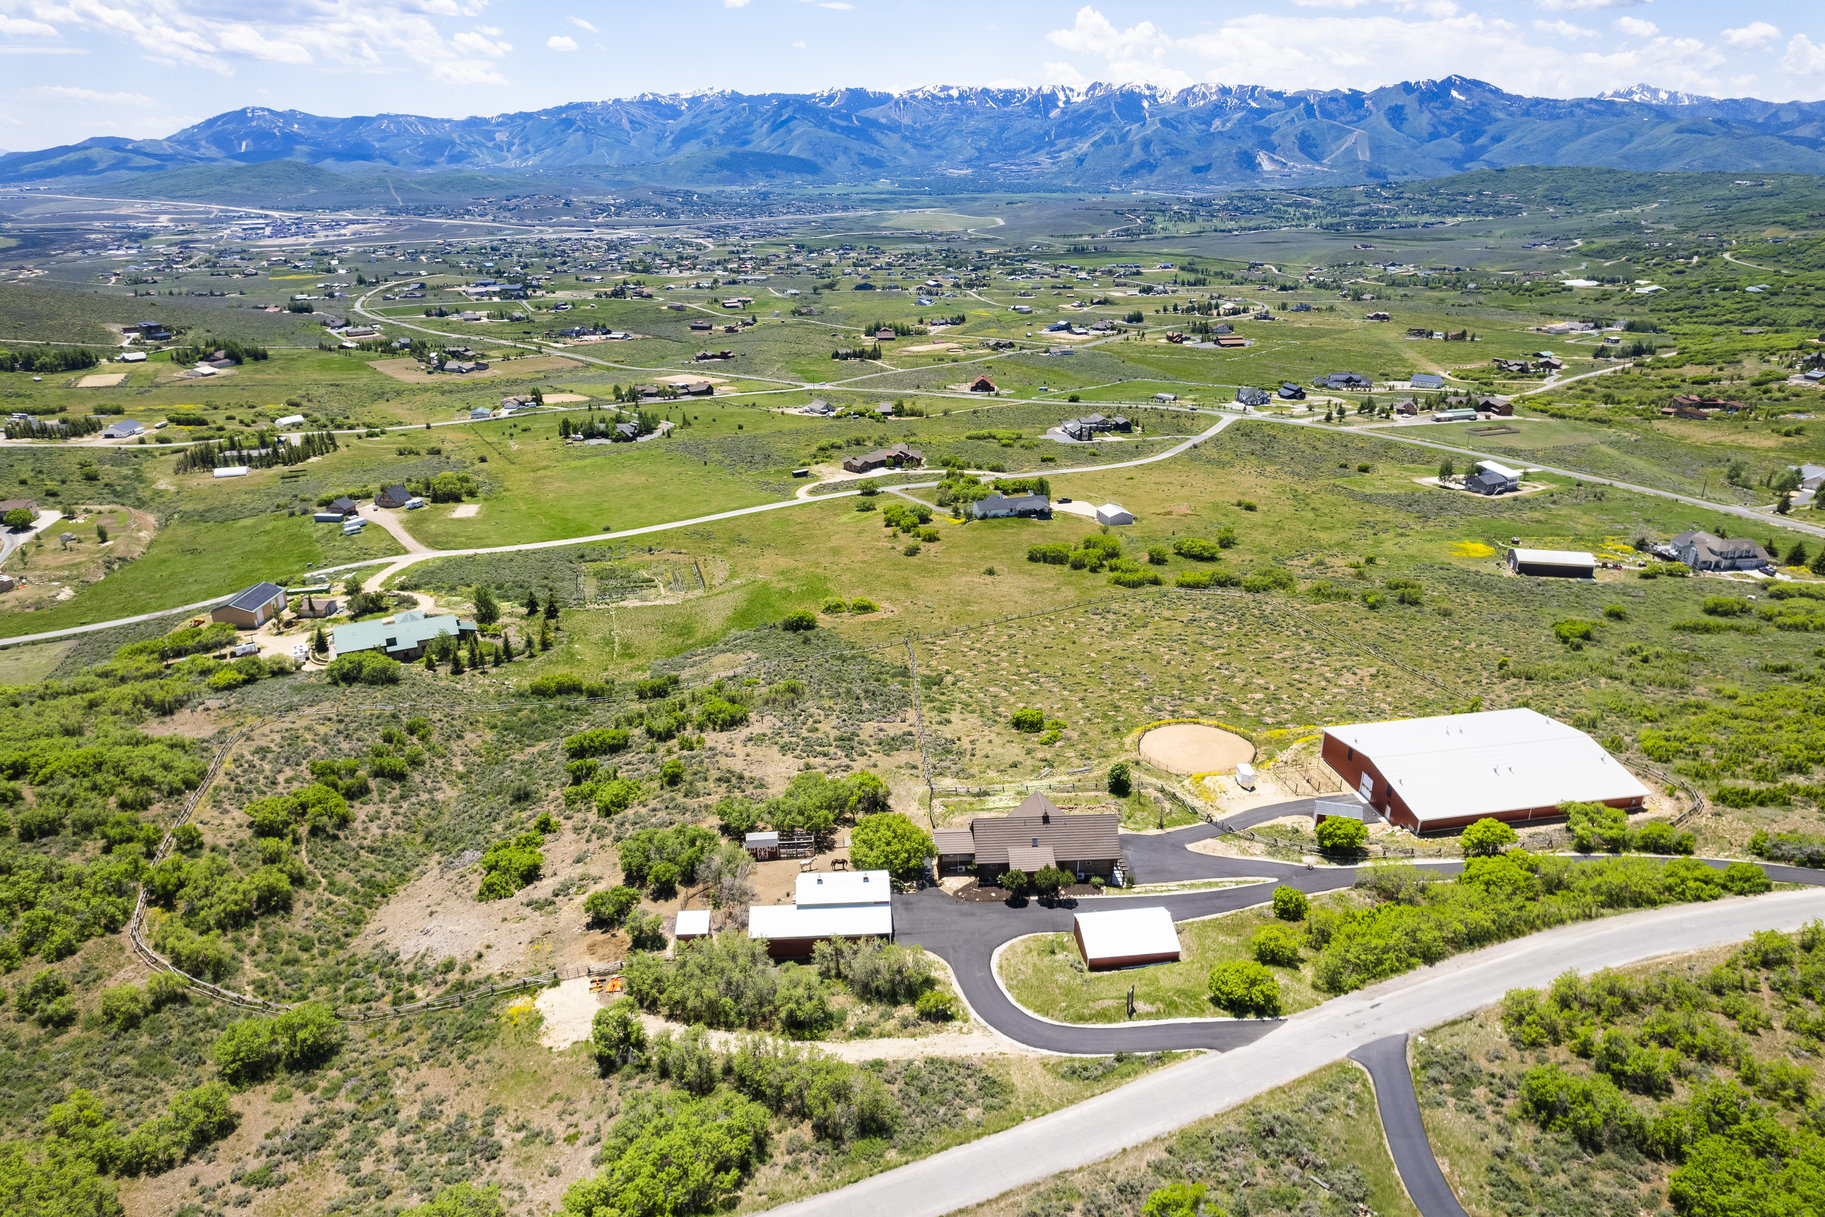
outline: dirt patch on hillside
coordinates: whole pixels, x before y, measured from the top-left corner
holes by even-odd
[[[1139,747],[1142,759],[1171,773],[1185,774],[1219,772],[1233,769],[1239,764],[1252,761],[1256,750],[1250,741],[1233,733],[1206,724],[1182,723],[1156,728],[1142,736]]]

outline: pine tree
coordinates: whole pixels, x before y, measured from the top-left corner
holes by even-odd
[[[320,657],[328,652],[328,642],[320,624],[314,631],[312,642],[312,652]]]
[[[1819,553],[1814,556],[1808,565],[1808,569],[1815,575],[1825,577],[1825,547],[1821,547]]]
[[[559,606],[555,594],[548,592],[544,608],[544,619],[549,622],[556,622],[559,618]]]
[[[468,641],[467,656],[468,666],[479,669],[482,665],[482,658],[479,639],[477,635],[471,634]]]
[[[540,610],[540,604],[537,596],[535,592],[529,590],[525,604],[525,615],[529,618],[536,616]]]
[[[435,673],[437,669],[437,663],[435,655],[429,651],[424,654],[424,664],[427,672]]]
[[[502,658],[502,662],[511,662],[514,657],[514,653],[509,636],[503,630],[500,646],[500,653]]]
[[[540,650],[546,652],[550,651],[552,644],[552,640],[551,631],[549,625],[541,625],[541,631],[539,641]]]
[[[500,646],[489,646],[489,658],[492,665],[497,668],[503,664],[504,660]]]
[[[1806,566],[1808,557],[1804,543],[1796,540],[1786,552],[1782,559],[1781,564],[1790,567]]]
[[[452,675],[461,675],[465,671],[461,650],[454,651],[450,658],[450,671]]]

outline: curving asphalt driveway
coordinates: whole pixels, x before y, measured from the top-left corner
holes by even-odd
[[[1363,1065],[1370,1075],[1387,1144],[1402,1182],[1422,1217],[1468,1217],[1440,1170],[1425,1130],[1407,1057],[1408,1036],[1404,1033],[1371,1042],[1348,1054],[1349,1058]]]
[[[1262,882],[1227,888],[1158,895],[1102,896],[1044,904],[967,903],[931,887],[894,897],[895,940],[923,947],[947,962],[972,1013],[999,1033],[1023,1045],[1054,1053],[1085,1055],[1195,1049],[1231,1050],[1251,1044],[1283,1024],[1281,1019],[1198,1018],[1087,1025],[1061,1023],[1036,1016],[1014,1002],[995,975],[995,953],[1010,942],[1033,934],[1070,932],[1075,911],[1164,906],[1176,922],[1205,918],[1264,904],[1278,883],[1312,894],[1351,887],[1359,868],[1295,864],[1259,859],[1225,858],[1190,851],[1189,844],[1284,816],[1310,812],[1312,799],[1263,806],[1218,824],[1204,824],[1158,834],[1122,833],[1122,847],[1129,870],[1143,883],[1164,883],[1214,879],[1258,879]],[[1763,866],[1774,881],[1825,887],[1825,872],[1793,867]],[[1450,861],[1419,864],[1445,874],[1455,874],[1463,864]],[[1707,865],[1722,868],[1727,861],[1705,859]]]

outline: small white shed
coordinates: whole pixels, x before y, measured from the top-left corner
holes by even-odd
[[[1073,934],[1087,967],[1093,969],[1119,968],[1178,961],[1182,955],[1174,923],[1167,908],[1155,906],[1102,912],[1079,912],[1074,917]]]
[[[709,936],[711,932],[711,910],[682,910],[677,914],[674,932],[674,940],[681,942]]]
[[[1134,523],[1134,517],[1132,513],[1119,505],[1112,503],[1108,503],[1096,509],[1096,518],[1099,524],[1108,525],[1130,525]]]

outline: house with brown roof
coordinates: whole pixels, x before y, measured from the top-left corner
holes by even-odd
[[[1036,792],[1005,817],[978,816],[964,829],[942,829],[934,836],[940,873],[967,873],[973,870],[982,882],[993,883],[1006,871],[1019,870],[1029,874],[1053,865],[1085,880],[1093,876],[1111,881],[1122,862],[1117,813],[1066,814],[1046,797]]]
[[[865,473],[888,466],[899,468],[922,466],[924,458],[922,450],[912,448],[903,442],[899,442],[887,448],[876,450],[863,455],[846,458],[843,463],[844,471],[854,473]]]
[[[969,392],[980,393],[996,393],[997,389],[993,381],[987,375],[981,375],[969,387]]]

